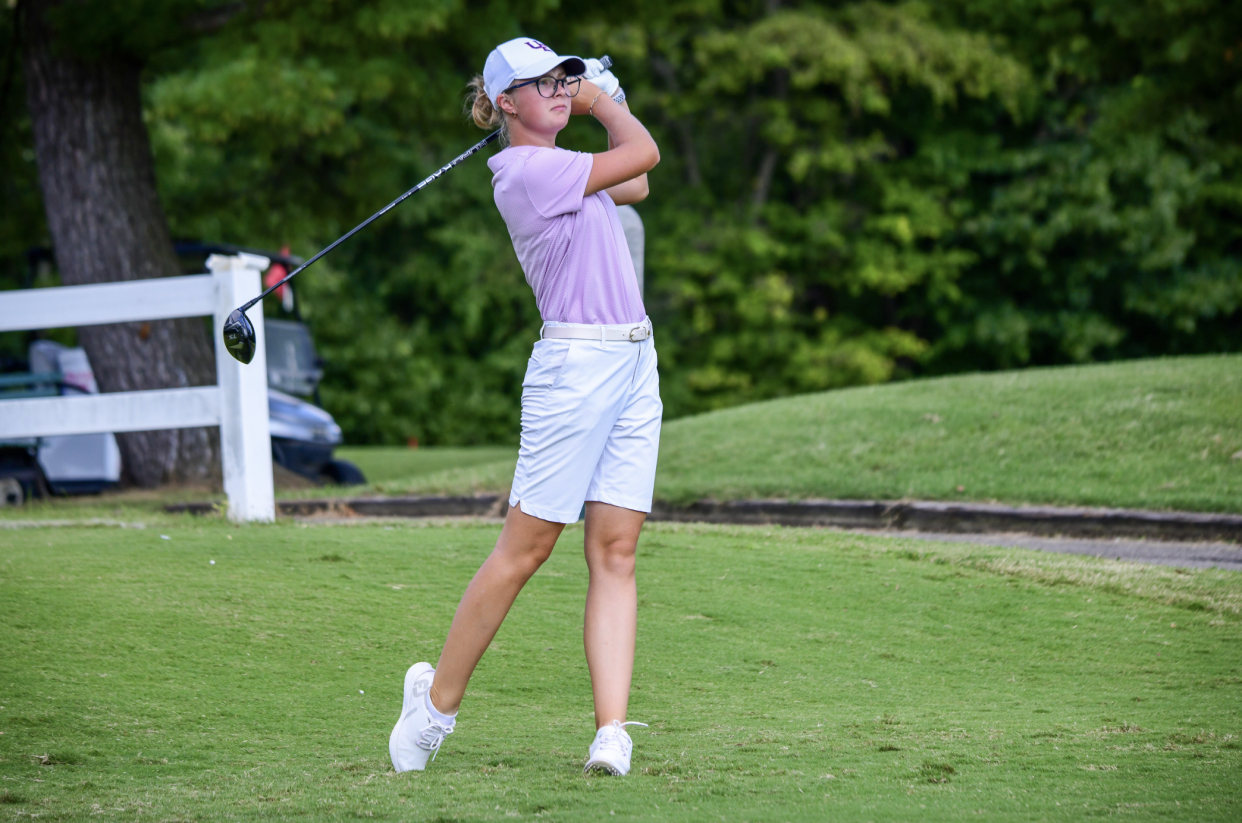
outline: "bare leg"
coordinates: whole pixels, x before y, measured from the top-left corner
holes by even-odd
[[[542,520],[520,512],[520,504],[508,511],[502,532],[493,551],[471,581],[458,607],[439,660],[430,693],[433,705],[442,712],[452,714],[458,710],[472,673],[503,621],[520,590],[549,556],[565,525]]]
[[[639,534],[646,518],[644,513],[593,501],[586,504],[585,554],[590,576],[584,620],[584,643],[592,684],[597,729],[616,720],[625,722],[630,690],[636,641],[637,595],[635,575],[635,552]]]

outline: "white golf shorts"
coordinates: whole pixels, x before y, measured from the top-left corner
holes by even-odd
[[[653,338],[639,342],[572,339],[543,339],[536,343],[523,381],[521,446],[509,503],[539,519],[566,524],[576,522],[585,501],[595,501],[646,513],[651,509],[663,410]],[[550,323],[546,326],[573,326],[566,323]]]

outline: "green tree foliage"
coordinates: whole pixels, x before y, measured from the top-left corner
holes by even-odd
[[[961,283],[964,298],[946,314],[928,366],[940,370],[1156,355],[1164,353],[1239,350],[1242,301],[1242,183],[1239,151],[1242,122],[1242,7],[1213,0],[1150,2],[1059,0],[956,0],[941,7],[961,26],[983,26],[1008,43],[1008,51],[1029,66],[1039,85],[1038,109],[1026,127],[1012,130],[990,151],[969,157],[958,167],[990,185],[985,198],[961,224],[962,234],[981,257]]]
[[[611,54],[633,106],[659,140],[664,160],[652,175],[652,197],[639,207],[648,230],[647,305],[657,324],[666,407],[674,415],[767,397],[912,375],[1182,352],[1238,350],[1242,307],[1239,154],[1242,90],[1242,11],[1221,0],[947,0],[943,3],[636,1],[585,11],[552,2],[473,4],[457,0],[271,1],[238,14],[234,4],[183,2],[159,19],[182,21],[180,28],[142,24],[155,9],[94,32],[95,42],[123,43],[148,59],[147,102],[162,194],[175,235],[313,252],[482,136],[460,110],[466,82],[495,43],[525,32],[567,53]],[[478,157],[443,178],[299,278],[298,298],[329,365],[323,399],[354,442],[502,442],[516,439],[521,375],[540,321],[492,200],[486,164]],[[0,224],[5,256],[40,229],[29,192],[22,194]],[[583,151],[603,148],[598,125],[575,121],[560,144]],[[26,143],[19,116],[0,147],[5,162],[20,164]]]
[[[652,95],[685,139],[679,159],[686,184],[671,214],[673,231],[656,231],[652,275],[678,322],[669,325],[662,345],[685,379],[664,390],[675,409],[723,406],[759,397],[890,379],[904,361],[907,370],[926,356],[929,340],[922,313],[929,302],[957,300],[957,281],[978,256],[951,238],[966,209],[959,187],[936,166],[935,147],[959,151],[964,116],[987,122],[1018,116],[1031,83],[1024,65],[998,52],[982,35],[939,27],[922,6],[861,3],[834,10],[816,7],[758,12],[751,20],[702,32],[695,26],[657,44],[648,58],[660,76]]]
[[[176,233],[313,252],[482,136],[462,115],[464,86],[492,45],[523,30],[515,11],[498,5],[488,25],[460,3],[404,2],[358,3],[269,3],[263,20],[234,27],[170,59],[151,87],[151,110],[168,206]],[[514,440],[521,376],[540,321],[492,200],[485,154],[453,171],[302,277],[297,291],[329,367],[322,398],[355,442],[402,442],[410,436],[441,443],[501,442]],[[521,12],[536,20],[548,16],[549,9],[522,3]]]

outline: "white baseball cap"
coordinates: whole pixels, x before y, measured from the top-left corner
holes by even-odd
[[[492,104],[496,105],[496,98],[513,85],[516,80],[538,78],[558,66],[564,66],[567,75],[581,75],[587,70],[584,61],[576,56],[560,56],[544,44],[531,38],[522,37],[505,42],[492,50],[486,61],[483,74],[485,90]]]

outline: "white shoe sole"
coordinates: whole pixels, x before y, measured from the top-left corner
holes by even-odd
[[[390,735],[390,757],[394,770],[400,771],[397,766],[397,737],[402,723],[412,710],[416,708],[418,698],[413,695],[414,682],[423,674],[434,669],[429,663],[422,662],[413,665],[408,669],[404,679],[403,694],[403,705],[401,713]]]
[[[584,773],[588,773],[592,771],[601,771],[614,776],[624,776],[627,772],[623,772],[611,763],[605,760],[594,760],[588,762],[584,768]]]

